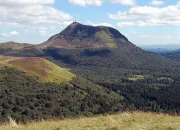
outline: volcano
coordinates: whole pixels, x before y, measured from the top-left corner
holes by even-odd
[[[117,30],[110,27],[101,26],[93,27],[95,26],[85,25],[81,24],[77,22],[74,22],[71,24],[61,32],[49,38],[47,41],[40,45],[41,48],[51,47],[64,48],[117,48],[117,40],[119,40],[122,42],[126,42],[129,40]]]

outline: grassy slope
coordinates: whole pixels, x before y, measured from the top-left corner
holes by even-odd
[[[171,116],[167,115],[150,113],[137,112],[131,113],[126,113],[125,111],[125,113],[114,115],[100,116],[87,118],[73,119],[68,119],[56,121],[46,121],[35,123],[30,123],[30,124],[14,126],[10,124],[0,126],[0,130],[87,130],[85,129],[94,130],[180,130],[180,117]]]
[[[74,74],[70,73],[67,69],[61,68],[53,63],[49,61],[42,58],[32,57],[33,58],[25,57],[22,58],[18,57],[0,56],[0,68],[4,67],[2,66],[7,66],[14,67],[22,71],[27,72],[27,74],[31,76],[35,76],[39,77],[41,82],[54,82],[59,83],[71,81],[75,76]]]
[[[96,38],[105,43],[106,43],[108,48],[117,48],[117,46],[115,42],[112,37],[113,36],[110,36],[107,32],[101,31],[99,33],[98,31],[95,35]],[[98,47],[97,46],[97,48],[98,48]]]
[[[143,80],[144,78],[144,76],[142,75],[135,75],[132,77],[128,78],[128,80],[134,81],[139,80]]]

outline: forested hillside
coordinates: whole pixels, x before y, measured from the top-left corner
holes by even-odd
[[[167,53],[162,54],[162,56],[166,57],[172,60],[180,62],[180,51],[178,50],[173,52]]]
[[[114,93],[114,92],[102,87],[82,78],[78,77],[73,80],[68,84],[64,83],[60,84],[52,83],[42,83],[38,82],[35,78],[27,76],[24,72],[14,69],[6,67],[5,69],[0,70],[0,121],[8,121],[8,115],[17,121],[38,120],[45,119],[60,118],[74,116],[79,116],[83,115],[85,116],[89,116],[93,114],[99,114],[109,112],[123,111],[125,108],[124,98],[118,94]]]

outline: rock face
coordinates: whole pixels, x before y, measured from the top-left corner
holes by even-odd
[[[117,40],[126,41],[127,43],[128,39],[118,31],[117,30],[110,27],[98,26],[96,27],[87,25],[83,25],[77,22],[74,22],[71,24],[61,32],[51,37],[45,42],[39,45],[39,47],[44,48],[48,47],[67,48],[109,48],[117,48]]]

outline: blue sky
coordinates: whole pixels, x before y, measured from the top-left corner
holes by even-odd
[[[180,0],[30,0],[0,0],[0,42],[15,41],[15,42],[30,43],[36,44],[41,43],[45,41],[51,36],[61,31],[73,21],[76,19],[80,23],[96,26],[100,25],[109,26],[115,28],[123,34],[133,43],[140,46],[166,44],[180,44]]]

